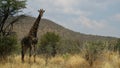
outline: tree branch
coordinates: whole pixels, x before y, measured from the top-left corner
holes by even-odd
[[[7,31],[8,35],[13,29],[13,24],[18,21],[20,17],[17,17],[16,19],[11,22],[6,26],[4,30],[4,35]]]

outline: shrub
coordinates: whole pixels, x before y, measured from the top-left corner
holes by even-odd
[[[118,51],[120,54],[120,39],[118,39],[117,42],[114,47],[114,51]]]
[[[56,34],[53,32],[48,32],[44,34],[41,38],[40,42],[39,51],[38,52],[44,55],[45,55],[46,59],[46,65],[47,63],[47,59],[52,56],[53,56],[54,58],[57,53],[57,46],[60,39],[60,36]]]
[[[47,64],[48,58],[52,56],[53,56],[54,58],[57,53],[57,47],[56,49],[57,45],[57,41],[58,43],[60,39],[59,35],[58,35],[53,32],[47,32],[47,33],[43,35],[40,41],[39,53],[41,53],[45,55],[46,61],[45,59],[46,63],[47,66]]]
[[[40,47],[41,53],[46,54],[50,56],[54,56],[53,57],[55,56],[57,52],[56,48],[57,46],[57,41],[58,43],[60,39],[59,35],[58,35],[53,32],[47,32],[47,33],[43,35],[40,41]]]
[[[65,53],[74,54],[78,54],[80,51],[82,47],[83,42],[82,44],[81,41],[69,39],[64,39],[62,38],[59,43],[59,46],[57,48],[57,52],[60,54],[67,54]]]
[[[16,36],[0,36],[0,58],[4,59],[9,55],[10,55],[15,51],[17,42]]]
[[[82,50],[82,52],[84,56],[84,58],[88,61],[91,66],[92,66],[94,61],[100,56],[103,51],[104,49],[105,51],[106,46],[105,48],[106,44],[105,46],[104,42],[98,41],[95,41],[91,42],[87,42],[82,46],[84,46]]]

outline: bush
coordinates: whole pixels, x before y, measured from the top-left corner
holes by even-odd
[[[6,57],[10,55],[15,51],[17,42],[16,36],[0,36],[0,58],[5,59]]]
[[[59,35],[58,35],[53,32],[47,32],[47,33],[43,35],[40,41],[40,45],[39,49],[41,52],[41,53],[51,56],[55,57],[54,56],[56,55],[57,51],[57,43],[58,43],[60,39]]]
[[[120,39],[118,39],[117,42],[114,47],[114,51],[118,51],[120,54]]]
[[[59,46],[57,48],[57,52],[60,54],[66,54],[67,53],[72,54],[76,54],[80,53],[80,51],[82,47],[83,43],[81,43],[81,41],[69,39],[61,39],[59,43]]]
[[[106,45],[104,43],[106,42],[98,41],[94,41],[92,42],[87,42],[82,46],[84,46],[82,50],[82,52],[84,56],[84,58],[88,61],[91,66],[92,66],[94,61],[100,56],[102,52],[106,49]]]
[[[46,64],[47,66],[48,58],[52,56],[53,56],[54,58],[57,53],[57,43],[59,42],[60,38],[61,37],[53,32],[47,32],[47,33],[43,35],[40,41],[39,53],[41,53],[45,55],[46,60]]]

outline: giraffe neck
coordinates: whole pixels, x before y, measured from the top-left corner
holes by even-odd
[[[39,23],[41,19],[41,16],[40,13],[36,20],[31,29],[30,30],[28,35],[33,37],[37,37],[37,33],[39,25]]]

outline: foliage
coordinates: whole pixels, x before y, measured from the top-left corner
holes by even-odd
[[[120,54],[120,39],[118,39],[116,45],[114,47],[114,51],[118,51]]]
[[[67,60],[70,56],[70,54],[66,53],[62,55],[63,58]]]
[[[100,57],[101,53],[107,48],[106,46],[106,42],[100,41],[91,41],[93,42],[88,42],[84,43],[82,51],[83,54],[85,59],[89,62],[90,65],[92,65],[95,60],[99,57]]]
[[[5,59],[5,58],[13,53],[17,47],[16,48],[17,40],[16,36],[0,36],[0,58]]]
[[[47,54],[47,55],[55,57],[53,56],[55,56],[57,52],[56,53],[57,49],[56,51],[57,43],[59,42],[60,38],[61,37],[53,32],[48,32],[42,36],[40,43],[40,49],[43,54]]]
[[[3,32],[3,28],[5,28],[5,26],[6,20],[7,20],[9,16],[13,16],[14,15],[20,11],[20,9],[25,8],[25,4],[26,0],[0,0],[0,33]]]
[[[4,15],[8,13],[9,15],[13,15],[20,11],[20,9],[25,8],[25,0],[0,0],[0,12],[1,10],[0,14],[3,16],[6,16]]]
[[[79,53],[81,49],[82,44],[81,41],[68,39],[61,39],[58,47],[57,46],[58,52],[59,54],[63,54],[67,53],[72,54]]]

